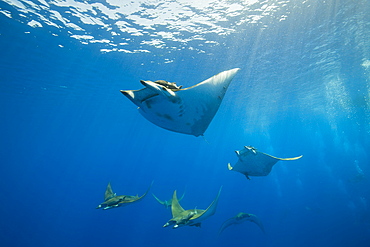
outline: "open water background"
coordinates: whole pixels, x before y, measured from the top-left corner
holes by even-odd
[[[0,1],[0,179],[1,204],[0,237],[1,246],[17,247],[34,246],[44,247],[81,246],[171,246],[368,246],[370,240],[369,183],[370,163],[370,2],[363,0],[295,1],[220,1],[224,6],[217,9],[211,0],[202,4],[189,1],[167,1],[166,9],[156,1],[136,1],[141,12],[124,13],[112,19],[106,18],[102,11],[86,12],[81,6],[101,5],[113,8],[114,1],[20,1]],[[222,71],[237,67],[241,68],[231,84],[218,112],[205,133],[205,139],[171,132],[153,125],[140,115],[135,107],[118,90],[142,88],[139,80],[165,79],[189,87]],[[170,211],[157,203],[150,194],[139,203],[103,212],[94,208],[103,201],[106,185],[110,181],[116,194],[142,195],[153,180],[152,192],[162,199],[169,199],[175,189],[186,197],[180,202],[184,208],[207,208],[223,185],[216,214],[202,223],[202,227],[184,227],[176,230],[161,227],[171,218]],[[86,22],[89,13],[108,25],[122,19],[131,23],[131,28],[145,25],[132,21],[135,15],[145,19],[147,13],[163,8],[162,15],[147,20],[157,21],[171,11],[171,4],[183,4],[185,11],[193,11],[188,20],[214,12],[227,19],[213,22],[221,27],[224,33],[205,33],[215,27],[198,21],[192,24],[194,29],[176,29],[165,20],[149,29],[143,28],[141,36],[127,28],[118,35],[108,35],[106,29]],[[246,145],[251,145],[263,152],[280,157],[305,156],[297,161],[279,161],[269,176],[247,179],[241,174],[227,170],[227,164],[238,161],[234,152]],[[217,232],[222,223],[240,212],[252,213],[260,218],[266,230],[266,235],[253,223],[248,222],[228,228],[218,237]],[[249,15],[255,15],[270,6],[278,6],[256,21],[237,22]],[[78,25],[92,38],[71,37],[82,30],[71,29],[71,23]],[[249,8],[228,16],[235,3]],[[125,50],[119,50],[119,37],[125,37]],[[128,10],[134,2],[121,3]],[[157,44],[150,35],[164,41]],[[184,38],[180,42],[169,34]],[[142,42],[151,39],[151,45]],[[178,18],[174,23],[182,24]]]

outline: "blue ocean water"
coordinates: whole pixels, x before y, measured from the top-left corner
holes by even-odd
[[[170,246],[368,246],[370,238],[370,178],[370,15],[370,4],[367,0],[245,1],[143,1],[1,0],[0,5],[0,115],[0,177],[1,203],[0,238],[1,246],[17,247],[34,246]],[[149,122],[137,112],[137,107],[119,92],[123,89],[141,89],[140,80],[169,80],[185,86],[192,86],[222,71],[234,68],[242,68],[233,80],[216,115],[202,138],[168,131]],[[203,222],[201,227],[187,226],[175,229],[161,227],[171,218],[171,212],[156,201],[151,193],[164,200],[170,199],[174,190],[186,194],[180,203],[186,209],[205,209],[215,198],[221,185],[222,189],[216,214]],[[227,170],[227,164],[238,162],[234,152],[246,145],[251,145],[263,152],[279,157],[304,156],[298,161],[279,161],[268,176],[246,178],[242,174]],[[141,202],[107,211],[94,209],[104,200],[104,192],[109,181],[117,195],[142,195],[154,180],[151,191]],[[263,222],[266,233],[250,222],[231,226],[218,236],[222,223],[240,212],[255,214]]]

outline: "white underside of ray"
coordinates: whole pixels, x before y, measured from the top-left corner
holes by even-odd
[[[222,72],[194,86],[174,92],[175,96],[160,92],[156,93],[153,87],[147,87],[143,89],[135,91],[123,91],[126,96],[139,107],[139,112],[147,119],[158,126],[172,131],[197,136],[202,135],[205,131],[215,115],[220,105],[229,85],[239,69],[235,68],[227,71]]]

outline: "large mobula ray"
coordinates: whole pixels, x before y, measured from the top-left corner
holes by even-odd
[[[250,180],[249,176],[267,176],[271,171],[273,166],[280,160],[294,160],[301,159],[302,155],[297,157],[289,158],[281,158],[275,157],[265,153],[257,151],[257,149],[253,147],[249,146],[245,146],[243,150],[235,151],[239,159],[237,163],[232,167],[229,162],[228,169],[239,172],[245,175]]]
[[[258,225],[263,232],[265,232],[263,225],[259,218],[256,216],[257,215],[240,212],[235,216],[225,221],[222,225],[219,231],[219,235],[220,234],[227,228],[232,225],[236,224],[240,224],[246,221],[250,221],[253,222]]]
[[[115,192],[114,194],[110,184],[109,182],[105,192],[104,202],[99,205],[98,205],[97,209],[103,208],[103,210],[105,210],[119,207],[134,203],[139,201],[145,197],[149,191],[152,185],[152,183],[147,190],[143,195],[139,197],[138,195],[134,196],[128,195],[123,195],[117,196]]]
[[[176,83],[171,83],[163,80],[159,80],[154,82],[150,81],[141,81],[145,88],[138,90],[121,90],[121,92],[137,106],[140,113],[148,120],[158,126],[171,131],[197,136],[203,135],[215,115],[232,80],[239,68],[224,71],[202,82],[190,87],[182,89],[182,86],[177,86]]]
[[[218,194],[214,200],[208,208],[204,210],[198,209],[194,209],[184,210],[179,203],[177,197],[175,190],[173,195],[171,209],[173,218],[168,221],[163,227],[165,227],[173,225],[173,229],[184,226],[196,226],[201,227],[201,221],[206,219],[215,214],[218,202],[222,187],[221,187]]]

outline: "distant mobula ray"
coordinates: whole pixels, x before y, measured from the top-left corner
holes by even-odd
[[[177,197],[175,190],[173,195],[171,209],[173,218],[168,221],[163,227],[173,226],[173,229],[184,226],[196,226],[200,227],[202,221],[206,219],[215,214],[218,202],[222,187],[221,187],[216,197],[209,207],[204,210],[198,209],[194,209],[184,210],[179,203]]]
[[[168,200],[163,201],[161,200],[152,193],[153,196],[156,200],[158,202],[167,208],[170,208],[172,204],[172,198]],[[183,198],[185,194],[185,192],[184,192],[178,201],[181,201]]]
[[[145,88],[138,90],[121,90],[121,92],[137,106],[140,113],[148,120],[154,124],[165,129],[176,132],[197,136],[203,135],[215,115],[232,80],[239,69],[235,68],[230,70],[224,71],[202,82],[190,87],[182,89],[182,86],[177,86],[176,83],[171,83],[163,80],[159,80],[154,82],[141,80]]]
[[[115,208],[128,205],[141,200],[146,196],[150,189],[153,183],[153,181],[145,193],[141,196],[135,195],[137,196],[123,195],[117,196],[115,192],[114,194],[110,184],[109,182],[105,192],[104,202],[99,205],[98,205],[97,209],[103,208],[101,209],[105,210]]]
[[[280,160],[288,161],[289,160],[294,160],[301,159],[302,155],[297,157],[291,158],[280,158],[272,156],[268,154],[257,151],[257,149],[251,146],[245,146],[243,150],[235,151],[239,159],[237,163],[232,167],[229,162],[228,169],[239,172],[245,175],[249,179],[251,178],[248,176],[267,176],[271,171],[273,166]]]
[[[219,235],[220,234],[227,228],[232,225],[239,224],[240,224],[246,221],[250,221],[253,222],[258,225],[263,232],[265,232],[263,225],[259,218],[256,216],[257,215],[240,212],[235,216],[225,221],[222,225],[219,231]]]

